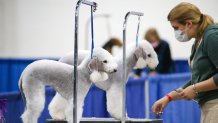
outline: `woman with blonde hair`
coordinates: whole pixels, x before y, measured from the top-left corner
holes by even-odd
[[[155,102],[152,108],[153,112],[157,114],[162,114],[164,109],[171,101],[184,99],[187,100],[193,100],[197,101],[201,108],[201,123],[217,123],[218,119],[218,52],[218,25],[215,24],[212,18],[208,15],[201,13],[198,7],[190,3],[182,2],[173,8],[168,15],[168,20],[171,24],[174,29],[176,39],[181,42],[185,42],[191,40],[189,39],[195,38],[195,41],[193,45],[190,58],[191,78],[189,82],[188,82],[180,88],[172,91],[162,98]]]
[[[158,56],[159,63],[156,69],[152,71],[149,71],[149,74],[155,74],[153,73],[161,74],[165,74],[174,72],[173,69],[174,68],[173,63],[171,56],[171,53],[169,45],[167,42],[160,38],[158,31],[154,28],[149,28],[145,34],[144,39],[145,39],[149,42],[151,43],[151,44]]]
[[[136,76],[134,77],[140,77],[144,70],[148,75],[153,76],[159,74],[167,74],[172,73],[176,70],[174,70],[174,64],[171,55],[170,47],[168,43],[164,40],[160,38],[159,34],[156,28],[150,27],[146,32],[144,36],[144,39],[148,41],[151,44],[158,56],[159,65],[154,69],[156,70],[146,69],[136,69],[134,73],[135,73]]]

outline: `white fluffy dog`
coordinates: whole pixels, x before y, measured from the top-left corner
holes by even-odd
[[[21,76],[19,82],[19,86],[22,95],[26,104],[26,108],[24,112],[21,117],[22,117],[23,123],[37,123],[38,118],[44,107],[45,99],[45,86],[47,85],[51,86],[61,95],[68,105],[68,107],[64,109],[66,119],[69,123],[73,123],[73,110],[73,74],[74,66],[55,61],[49,60],[40,60],[32,63],[26,67]],[[104,81],[109,78],[107,73],[112,73],[117,71],[117,64],[111,54],[105,50],[101,48],[96,48],[93,52],[93,59],[90,58],[90,54],[87,54],[83,61],[78,67],[78,97],[77,101],[78,111],[78,123],[82,114],[83,108],[82,110],[84,99],[91,85],[91,82],[97,82]]]
[[[122,71],[123,73],[122,65],[123,61],[122,60],[122,53],[121,53],[116,57],[116,61],[118,65],[118,72],[109,76],[109,79],[104,82],[95,83],[96,86],[106,91],[107,101],[107,110],[111,115],[113,117],[116,119],[121,120],[122,116],[122,81]],[[157,55],[154,50],[150,43],[146,41],[140,41],[138,47],[135,46],[135,44],[131,44],[127,46],[126,62],[127,64],[126,71],[127,75],[126,81],[127,79],[129,74],[134,67],[137,68],[142,68],[146,67],[155,68],[158,64],[158,60]],[[49,112],[53,119],[65,119],[64,109],[68,107],[68,105],[66,105],[66,101],[62,96],[57,93],[51,102],[49,106]],[[60,59],[60,61],[69,64],[73,65],[73,53],[71,53],[67,55]],[[78,53],[82,55],[79,56],[83,56],[89,52],[87,51],[81,51]],[[84,59],[80,57],[80,62]]]

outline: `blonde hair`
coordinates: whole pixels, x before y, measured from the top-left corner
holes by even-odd
[[[151,42],[151,36],[153,36],[159,41],[160,41],[160,37],[156,29],[154,28],[150,28],[150,30],[149,28],[145,34],[144,39],[145,39],[150,42]]]
[[[181,24],[184,25],[186,24],[187,20],[191,20],[193,24],[197,24],[198,25],[197,30],[197,41],[201,39],[202,36],[204,31],[207,27],[209,25],[214,23],[213,17],[212,19],[209,15],[203,14],[201,13],[200,9],[196,6],[190,3],[184,2],[182,2],[173,8],[168,15],[168,21],[176,21]]]

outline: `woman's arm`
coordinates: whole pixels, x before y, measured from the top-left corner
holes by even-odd
[[[204,92],[216,89],[218,89],[217,85],[215,84],[214,77],[211,77],[211,78],[202,82],[195,84],[196,91],[199,93],[200,92]]]
[[[191,85],[186,88],[181,92],[179,94],[182,98],[187,100],[191,100],[195,98],[199,92],[204,92],[216,89],[218,89],[218,88],[213,79],[213,77],[212,77],[209,79],[193,85]]]
[[[177,89],[173,91],[171,91],[168,95],[172,97],[172,101],[179,100],[183,99],[183,97],[181,97],[179,93],[183,91],[182,87],[181,89],[180,87],[179,89]]]
[[[180,94],[183,92],[183,88],[185,88],[190,85],[191,81],[189,81],[181,88],[177,88],[179,89],[174,90],[167,94],[168,96],[165,96],[160,99],[153,104],[152,109],[153,112],[158,115],[162,114],[162,113],[164,109],[168,104],[168,103],[172,101],[184,99],[182,95]],[[168,95],[169,97],[170,95],[170,99],[169,99]]]
[[[155,114],[160,115],[162,114],[164,109],[168,104],[170,102],[173,100],[178,100],[182,99],[182,98],[179,93],[183,91],[183,90],[184,89],[180,88],[178,89],[177,89],[173,91],[172,91],[168,94],[157,101],[153,104],[152,109],[152,110]]]

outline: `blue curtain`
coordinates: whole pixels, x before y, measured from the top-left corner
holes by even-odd
[[[17,91],[19,90],[18,87],[18,81],[21,74],[25,67],[29,64],[38,59],[0,59],[0,89],[0,93],[2,92],[6,92]],[[52,59],[55,60],[57,59]]]
[[[0,93],[3,92],[19,91],[18,90],[18,81],[21,74],[23,70],[27,65],[36,60],[39,60],[37,59],[0,59],[0,81],[1,85],[0,86]],[[190,70],[189,71],[188,61],[186,60],[176,60],[174,61],[175,67],[175,72],[178,73],[189,72]],[[58,59],[52,58],[53,60],[57,60]],[[146,69],[145,70],[146,72]]]
[[[164,123],[199,123],[200,121],[200,110],[198,104],[193,101],[176,101],[170,103],[165,110],[162,116],[157,118],[160,118],[164,119]],[[182,85],[190,79],[190,73],[185,73],[181,74],[163,75],[162,75],[154,77],[148,77],[150,93],[149,97],[151,97],[150,100],[150,104],[153,104],[154,102],[164,96],[171,91],[182,86]],[[158,117],[152,114],[149,116],[152,118],[156,118]],[[151,106],[153,105],[149,105],[151,110]]]
[[[136,79],[132,79],[130,78],[127,85],[127,109],[128,115],[129,117],[140,118],[145,118],[145,111],[144,90],[144,84],[145,78]],[[88,94],[85,100],[84,107],[83,117],[111,117],[107,111],[106,108],[106,93],[95,86],[93,85],[90,89]],[[11,92],[7,93],[3,93],[0,95],[0,99],[7,99],[7,107],[8,111],[5,115],[6,121],[10,123],[21,123],[21,121],[20,117],[24,110],[24,107],[22,101],[21,95],[17,92]],[[39,120],[39,123],[44,123],[46,118],[50,118],[47,107],[49,103],[55,94],[54,90],[50,88],[46,88],[46,103],[45,108]]]
[[[126,96],[127,94],[126,101],[126,108],[127,106],[128,117],[135,118],[145,118],[145,101],[144,96],[145,98],[144,81],[145,81],[147,77],[143,77],[138,79],[129,78],[129,79],[127,83]],[[111,117],[109,113],[107,112],[106,103],[106,92],[93,85],[92,86],[85,100],[84,110],[83,115],[83,117],[99,117],[101,118],[108,117],[106,118]]]
[[[149,82],[149,86],[150,108],[149,107],[150,113],[150,118],[158,118],[151,111],[151,107],[154,102],[166,94],[170,91],[181,86],[186,81],[190,78],[190,74],[188,73],[186,74],[182,74],[162,75],[154,77],[143,77],[138,79],[134,79],[130,78],[127,84],[127,111],[129,117],[138,118],[145,118],[145,94],[144,85],[146,80],[150,81]],[[199,123],[200,112],[197,104],[192,101],[176,101],[178,102],[173,102],[168,105],[164,112],[163,116],[159,117],[163,119],[165,123]],[[85,103],[83,115],[85,117],[111,117],[106,110],[106,101],[105,92],[101,90],[94,86],[92,86],[86,98]],[[20,116],[23,111],[23,104],[19,92],[13,92],[0,95],[0,99],[7,99],[7,107],[8,111],[5,115],[6,119],[9,123],[21,123]],[[47,106],[50,101],[55,93],[52,89],[47,89],[46,92],[46,104],[45,109],[42,114],[39,120],[39,123],[44,123],[46,118],[50,118],[48,113]]]
[[[106,100],[106,95],[105,91],[104,91],[100,89],[94,85],[93,84],[89,91],[88,95],[86,97],[84,105],[83,117],[100,117],[98,118],[110,117],[109,113],[107,112],[106,103],[105,104]]]
[[[6,99],[7,101],[6,105],[7,107],[7,112],[5,113],[4,114],[7,123],[22,123],[20,117],[24,110],[24,106],[21,96],[19,92],[11,92],[7,93],[4,93],[0,94],[0,99]],[[39,123],[45,123],[45,119],[50,118],[51,118],[48,113],[48,108],[47,110],[48,105],[53,97],[55,93],[54,89],[48,88],[46,90],[46,100],[45,107],[46,107],[43,111],[39,119]]]
[[[164,123],[199,123],[200,112],[197,104],[192,101],[179,101],[170,103],[166,109],[165,108],[164,114],[160,117],[155,116],[151,111],[151,107],[154,102],[172,90],[179,87],[183,84],[190,79],[190,73],[179,73],[181,74],[160,75],[153,77],[144,76],[140,78],[136,79],[130,78],[127,83],[127,100],[126,104],[127,107],[128,117],[137,118],[145,118],[146,114],[145,113],[145,81],[149,81],[149,87],[150,109],[149,107],[150,112],[149,114],[151,118],[163,118]],[[8,112],[4,114],[8,123],[21,123],[20,115],[21,115],[24,109],[22,100],[20,95],[18,91],[18,79],[25,66],[37,59],[27,59],[23,60],[17,59],[0,59],[0,92],[9,92],[0,94],[0,99],[7,99],[7,106]],[[101,90],[93,85],[90,89],[85,101],[83,116],[86,117],[110,117],[110,116],[106,109],[106,97],[105,92]],[[47,106],[50,101],[53,97],[55,93],[51,88],[46,88],[46,102],[45,109],[42,114],[39,120],[39,123],[45,123],[45,119],[50,117],[48,113]],[[178,67],[182,71],[189,69],[187,65],[187,61],[180,62],[184,65],[182,69]],[[16,92],[10,92],[14,90]]]
[[[181,73],[186,72],[190,72],[190,70],[189,65],[187,60],[175,60],[174,63],[175,67],[174,65],[175,69],[175,73]]]
[[[129,78],[129,79],[127,83],[126,94],[126,105],[127,109],[128,117],[133,118],[145,118],[145,87],[144,89],[145,85],[145,80],[148,78],[145,76],[137,79]]]

